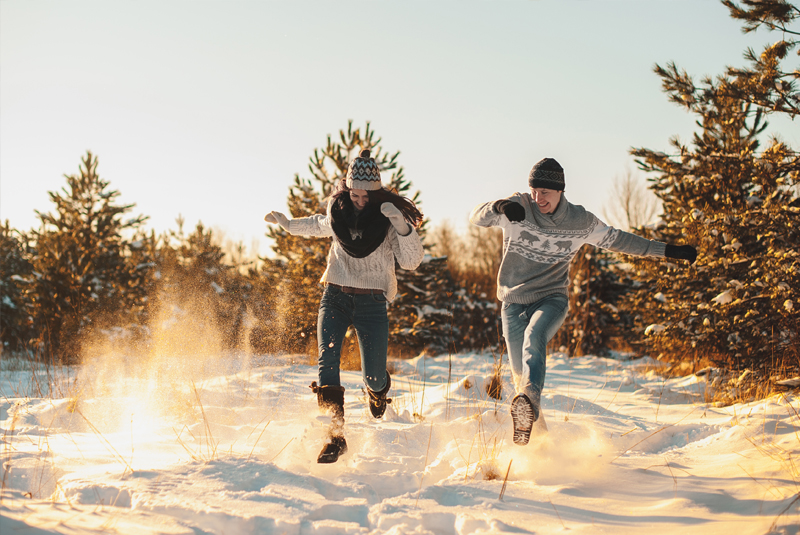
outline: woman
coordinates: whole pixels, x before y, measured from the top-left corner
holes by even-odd
[[[547,344],[565,320],[568,310],[569,264],[582,245],[587,243],[618,252],[645,257],[684,259],[693,264],[697,255],[695,248],[689,245],[677,246],[646,239],[608,226],[582,207],[569,202],[563,194],[565,187],[563,168],[553,158],[545,158],[533,166],[528,179],[530,193],[519,193],[507,198],[477,206],[470,216],[471,223],[484,227],[502,227],[504,235],[503,257],[498,275],[497,297],[502,303],[502,325],[517,394],[512,401],[511,412],[514,428],[513,441],[519,445],[527,444],[534,424],[540,416],[540,399],[545,377]]]
[[[325,286],[318,313],[319,385],[315,382],[311,385],[321,409],[333,414],[328,440],[318,458],[318,463],[333,463],[348,450],[343,432],[344,418],[344,389],[340,382],[340,358],[342,342],[350,324],[355,328],[359,342],[363,378],[367,388],[371,413],[376,418],[381,418],[386,409],[391,381],[386,369],[389,332],[387,306],[397,294],[395,260],[403,269],[414,270],[421,262],[424,254],[420,238],[416,231],[423,217],[412,201],[381,186],[380,169],[366,148],[351,162],[345,179],[341,180],[328,202],[327,213],[290,220],[280,212],[270,212],[264,219],[269,223],[278,224],[291,234],[309,236],[329,236],[333,238],[326,269],[321,280]]]

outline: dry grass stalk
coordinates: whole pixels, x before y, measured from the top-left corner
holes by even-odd
[[[628,448],[611,460],[609,464],[611,464],[618,459],[632,450],[638,445],[654,436],[659,433],[673,426],[677,425],[696,411],[698,407],[695,407],[681,419],[674,423],[662,426],[661,428],[645,437]]]
[[[183,441],[180,436],[180,433],[179,433],[173,429],[173,431],[176,435],[178,442],[186,451],[190,456],[191,459],[196,460],[200,460],[188,447]],[[185,425],[181,432],[184,430],[188,430]]]
[[[8,436],[10,432],[13,436],[14,433],[18,416],[18,411],[15,411],[10,428],[5,431],[3,438],[7,455],[7,460],[3,465],[4,472],[3,473],[2,484],[0,487],[0,505],[2,502],[7,484],[7,478],[11,469],[11,456],[12,452],[11,447],[11,440]]]
[[[218,442],[214,441],[213,435],[210,427],[210,423],[205,413],[203,405],[200,399],[199,393],[193,381],[191,382],[198,404],[200,407],[203,419],[206,442],[207,454],[208,461],[209,460],[216,458],[217,453],[216,453]]]
[[[511,465],[513,461],[513,457],[509,462],[509,463],[503,482],[499,496],[499,500],[503,502],[503,498],[507,485],[507,483],[510,472]]]
[[[415,503],[415,507],[417,507],[419,498],[420,496],[424,478],[424,471],[428,466],[428,459],[431,442],[432,440],[433,422],[431,422],[430,428],[429,439],[426,451],[426,455],[424,465],[424,469],[422,474],[420,478],[420,484],[417,495]]]
[[[797,493],[794,497],[790,503],[778,514],[768,530],[768,533],[772,533],[775,532],[778,523],[781,516],[782,516],[794,506],[800,499],[800,493]]]
[[[111,443],[89,420],[80,410],[76,407],[75,412],[83,418],[92,430],[106,445],[109,449],[116,457],[120,459],[122,463],[126,466],[126,470],[128,470],[132,473],[134,472],[132,468],[128,462],[117,451]]]
[[[271,421],[271,420],[267,422],[267,423],[255,442],[252,449],[251,450],[250,454],[248,456],[247,461],[249,462],[251,458],[255,448],[266,430],[266,429]]]
[[[565,530],[567,529],[561,517],[551,499],[548,498],[548,500],[551,505],[556,513],[557,516],[562,525],[562,526]]]
[[[296,437],[292,437],[280,451],[274,456],[270,459],[269,463],[271,463],[285,450],[294,439]]]

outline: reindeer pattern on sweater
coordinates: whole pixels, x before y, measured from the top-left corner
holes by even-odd
[[[504,248],[507,254],[516,254],[528,260],[548,264],[553,264],[571,260],[584,243],[595,243],[600,247],[607,248],[616,238],[619,231],[612,227],[608,227],[594,216],[589,228],[577,230],[563,230],[542,228],[527,220],[510,224],[504,231]]]
[[[487,202],[476,207],[470,216],[470,221],[476,225],[486,227],[500,227],[503,231],[503,256],[498,274],[497,298],[504,302],[528,304],[555,293],[567,295],[569,264],[582,245],[588,243],[605,249],[637,256],[664,257],[665,244],[610,227],[581,206],[572,204],[563,195],[555,211],[551,214],[542,214],[529,193],[516,193],[506,199],[521,205],[525,211],[525,219],[516,223],[494,210],[494,202]]]

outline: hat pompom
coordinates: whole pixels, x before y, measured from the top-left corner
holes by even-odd
[[[370,153],[371,155],[370,149],[363,149],[360,153],[359,157],[364,158],[370,158]]]

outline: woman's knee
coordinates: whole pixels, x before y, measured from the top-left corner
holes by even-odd
[[[374,392],[380,391],[385,388],[387,381],[387,375],[385,370],[382,377],[377,376],[380,374],[364,374],[364,381],[368,389],[372,390]]]

